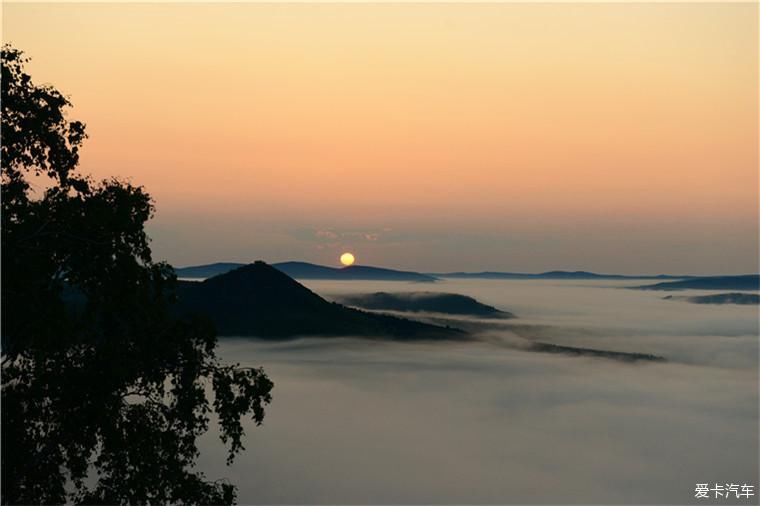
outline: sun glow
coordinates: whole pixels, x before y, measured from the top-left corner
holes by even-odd
[[[346,252],[342,254],[340,258],[340,262],[345,266],[350,266],[355,263],[355,258],[353,254],[349,252]]]

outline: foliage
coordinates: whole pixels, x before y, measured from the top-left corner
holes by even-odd
[[[198,455],[196,438],[208,430],[211,412],[218,416],[222,441],[229,443],[229,461],[243,448],[241,418],[249,415],[260,425],[273,384],[261,369],[246,369],[224,364],[215,356],[216,339],[213,326],[205,320],[173,317],[176,279],[169,265],[153,262],[144,224],[154,215],[153,201],[143,188],[114,179],[98,182],[76,173],[79,150],[86,137],[85,124],[65,118],[70,101],[53,87],[36,85],[23,68],[26,60],[20,51],[4,45],[2,59],[2,503],[233,503],[235,487],[225,482],[211,482],[192,468]]]

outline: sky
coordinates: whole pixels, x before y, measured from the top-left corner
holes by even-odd
[[[628,273],[720,274],[758,272],[758,7],[757,3],[409,4],[3,3],[3,38],[33,58],[27,68],[37,83],[50,83],[72,98],[71,118],[86,121],[89,138],[82,153],[81,170],[100,178],[116,176],[144,186],[155,200],[157,213],[149,227],[155,257],[179,266],[217,261],[300,260],[336,265],[341,252],[352,251],[360,264],[428,271],[479,270],[532,271],[563,269]]]

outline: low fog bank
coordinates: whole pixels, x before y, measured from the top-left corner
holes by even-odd
[[[223,338],[219,354],[244,365],[263,365],[275,382],[274,399],[262,427],[248,430],[246,450],[229,469],[216,439],[203,438],[201,468],[212,478],[227,477],[238,486],[240,503],[606,503],[693,503],[696,482],[758,483],[758,328],[756,307],[677,305],[651,292],[617,289],[621,282],[466,281],[446,282],[441,291],[466,294],[519,317],[500,326],[482,327],[474,342],[404,343],[344,338],[310,338],[279,342]],[[557,344],[664,355],[669,363],[625,363],[612,360],[523,351],[522,344],[541,340]],[[308,286],[323,295],[356,292],[418,290],[416,284],[319,282]]]
[[[673,364],[626,364],[600,359],[568,357],[496,349],[487,343],[409,344],[335,338],[299,340],[280,344],[226,340],[222,345],[222,355],[246,364],[264,364],[275,381],[275,398],[262,428],[249,431],[247,450],[230,469],[224,466],[224,455],[216,448],[210,455],[204,447],[204,468],[210,476],[227,476],[240,487],[240,502],[244,503],[690,503],[696,480],[753,482],[757,475],[757,377],[754,372]]]
[[[757,307],[724,305],[720,306],[681,304],[662,299],[658,292],[621,289],[636,285],[638,281],[474,280],[445,280],[440,283],[440,291],[468,295],[483,303],[515,314],[516,319],[503,321],[426,313],[415,314],[415,318],[441,325],[447,324],[470,331],[479,338],[509,347],[525,348],[532,342],[539,341],[559,345],[662,356],[669,361],[720,367],[757,369],[759,324]],[[310,288],[330,299],[336,299],[361,291],[418,291],[418,285],[411,283],[346,283],[324,282],[308,284]],[[698,296],[710,292],[687,290],[680,292],[685,296]]]

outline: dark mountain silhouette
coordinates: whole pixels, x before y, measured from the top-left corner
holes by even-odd
[[[579,280],[586,279],[682,279],[693,278],[693,276],[676,276],[660,274],[661,275],[632,275],[602,274],[585,271],[566,271],[556,270],[542,273],[524,273],[502,272],[487,271],[481,272],[463,272],[435,273],[429,275],[441,278],[508,279],[577,279]]]
[[[744,293],[733,292],[731,293],[726,293],[710,295],[687,297],[689,296],[674,296],[670,295],[662,298],[666,300],[682,300],[693,303],[700,304],[726,304],[749,305],[756,305],[760,304],[760,295]]]
[[[336,268],[303,262],[285,262],[272,265],[277,269],[295,279],[346,280],[379,280],[425,282],[433,282],[437,279],[432,276],[409,271],[403,271],[367,266],[356,265],[342,268]],[[179,278],[208,278],[231,271],[245,265],[241,263],[215,263],[213,264],[186,267],[174,269]]]
[[[200,313],[210,317],[220,335],[235,336],[284,337],[314,335],[343,335],[388,337],[400,339],[457,339],[467,337],[463,331],[385,315],[369,313],[328,302],[274,267],[259,261],[199,282],[185,281],[179,283],[178,304],[180,313]]]
[[[483,304],[471,297],[458,294],[434,292],[406,292],[394,293],[379,292],[375,293],[340,296],[339,301],[345,304],[373,310],[386,310],[410,312],[432,312],[456,315],[502,318],[514,318],[513,314],[499,310],[491,306]]]
[[[678,281],[659,283],[651,285],[645,285],[633,288],[647,290],[675,290],[692,289],[715,290],[760,290],[760,275],[740,275],[738,276],[723,276],[703,277]]]

